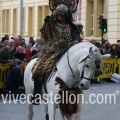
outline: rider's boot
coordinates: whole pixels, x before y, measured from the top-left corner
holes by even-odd
[[[40,81],[36,76],[34,79],[34,90],[33,97],[34,95],[33,100],[33,104],[35,105],[39,105],[40,103],[41,98],[40,100],[41,97],[40,96],[42,85],[42,81]]]

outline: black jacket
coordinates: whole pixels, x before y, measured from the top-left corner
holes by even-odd
[[[23,62],[25,58],[25,54],[24,53],[20,53],[16,52],[14,55],[15,59],[23,60]]]
[[[35,48],[32,52],[32,56],[33,56],[38,53],[38,50],[37,52]]]

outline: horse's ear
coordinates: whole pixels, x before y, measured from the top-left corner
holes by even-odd
[[[102,60],[103,59],[110,58],[111,56],[111,54],[104,54],[106,55],[101,55]]]
[[[93,57],[94,55],[93,49],[94,48],[90,47],[89,52],[89,57]]]

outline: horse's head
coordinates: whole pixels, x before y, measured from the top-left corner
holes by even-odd
[[[92,46],[89,50],[89,54],[84,58],[80,59],[78,68],[80,72],[80,76],[82,80],[81,81],[81,85],[82,89],[86,90],[87,88],[88,90],[90,85],[91,79],[93,75],[97,77],[98,76],[101,74],[102,74],[101,67],[102,59],[105,58],[109,57],[109,55],[102,56],[99,52],[94,50],[93,52]]]

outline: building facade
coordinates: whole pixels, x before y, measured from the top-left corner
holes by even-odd
[[[119,35],[120,29],[120,0],[77,0],[79,1],[77,13],[79,15],[74,14],[73,17],[75,21],[78,20],[78,22],[80,21],[84,28],[84,33],[85,39],[89,39],[91,37],[95,38],[96,40],[101,41],[101,31],[98,27],[98,17],[99,15],[103,15],[107,20],[107,32],[108,33],[104,34],[104,38],[111,42],[112,43],[116,43],[120,38],[120,33]],[[51,13],[50,9],[49,11],[48,0],[23,0],[23,36],[26,37],[31,37],[29,36],[35,37],[40,36],[40,34],[39,30],[41,27],[44,21],[45,16],[50,15]],[[19,35],[20,31],[20,0],[0,0],[0,31],[1,35],[8,34],[11,36],[18,35]]]
[[[101,39],[101,32],[99,28],[98,27],[98,17],[99,15],[103,15],[107,20],[107,34],[104,35],[104,38],[108,40],[111,43],[116,43],[120,38],[120,0],[82,0],[81,5],[81,23],[83,24],[84,28],[85,39],[89,39],[91,37],[95,38],[95,39],[100,41]]]
[[[39,30],[42,26],[44,22],[44,19],[46,16],[51,14],[51,12],[48,5],[49,0],[23,0],[23,37],[27,38],[33,36],[31,37],[36,37],[40,36],[40,34]],[[1,20],[0,29],[1,36],[3,36],[5,34],[9,34],[11,36],[15,36],[20,34],[20,0],[0,0],[1,15],[0,20]],[[78,19],[75,13],[73,16],[75,18],[74,20]]]
[[[41,27],[44,21],[45,16],[49,15],[51,14],[48,5],[48,0],[23,0],[23,36],[26,37],[31,37],[29,36],[35,37],[40,36],[40,34],[39,30]],[[1,31],[1,35],[8,34],[11,36],[14,36],[19,35],[20,31],[20,0],[1,0],[1,26],[0,24]]]

